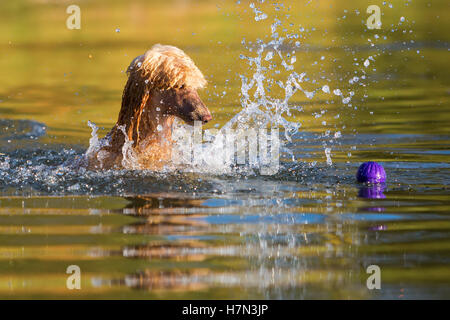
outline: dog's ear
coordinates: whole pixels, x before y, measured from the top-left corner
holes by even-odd
[[[143,111],[150,96],[150,92],[143,76],[142,71],[138,68],[132,69],[131,64],[128,72],[129,76],[123,92],[121,109],[119,114],[118,125],[125,125],[125,129],[129,139],[133,141],[136,147],[140,141],[139,132],[139,127]]]

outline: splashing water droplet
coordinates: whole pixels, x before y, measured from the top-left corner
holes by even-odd
[[[264,14],[261,14],[255,17],[255,21],[258,21],[266,19],[268,17],[267,14],[263,13]]]
[[[265,60],[268,61],[272,59],[273,57],[273,51],[269,51],[266,55]]]
[[[332,164],[331,153],[331,149],[329,148],[325,148],[324,153],[325,151],[326,159],[327,164],[331,166]]]
[[[330,89],[328,85],[324,85],[322,88],[322,91],[325,93],[330,93]]]
[[[334,95],[339,96],[343,95],[342,94],[341,90],[340,89],[337,89],[333,90]]]

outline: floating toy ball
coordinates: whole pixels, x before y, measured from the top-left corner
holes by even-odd
[[[386,180],[386,174],[384,169],[381,165],[376,162],[369,161],[369,162],[362,163],[357,172],[356,179],[357,177],[358,182],[381,183],[385,182]]]

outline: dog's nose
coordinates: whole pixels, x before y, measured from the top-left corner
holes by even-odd
[[[205,123],[210,122],[208,121],[212,120],[212,117],[210,113],[207,114],[202,117],[202,122]]]

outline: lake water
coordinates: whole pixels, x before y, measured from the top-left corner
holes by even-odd
[[[447,1],[380,1],[382,29],[367,30],[368,2],[285,1],[280,4],[240,1],[77,1],[81,9],[81,30],[66,29],[66,4],[59,1],[18,0],[0,2],[0,277],[0,298],[231,299],[373,299],[450,298],[450,134],[449,17]],[[176,45],[190,55],[208,79],[208,88],[199,93],[214,116],[205,129],[224,128],[235,115],[257,108],[272,119],[276,115],[283,143],[280,167],[274,175],[261,175],[257,169],[232,170],[223,174],[208,170],[151,172],[136,170],[97,172],[71,170],[62,164],[84,153],[91,137],[88,119],[101,128],[98,132],[101,137],[116,123],[128,63],[156,43]],[[386,184],[370,186],[357,183],[354,176],[362,161],[379,161],[387,171]],[[81,270],[81,290],[70,290],[66,288],[67,267],[76,264]],[[369,290],[366,285],[369,265],[380,266],[381,289]],[[301,78],[301,89],[286,99],[285,95],[286,80],[294,73]],[[256,84],[247,90],[245,86],[251,78],[261,80],[266,93],[255,97]],[[277,105],[276,112],[263,103],[264,99]],[[289,142],[284,134],[297,125]],[[258,62],[267,69],[257,70]]]

